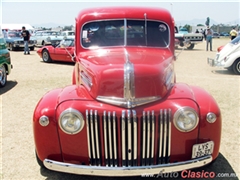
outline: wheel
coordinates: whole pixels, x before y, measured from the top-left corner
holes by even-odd
[[[29,48],[31,49],[29,50],[33,51],[34,50],[34,46]]]
[[[44,49],[42,52],[42,58],[44,62],[48,63],[52,62],[52,60],[47,49]]]
[[[7,76],[6,69],[4,65],[0,65],[0,87],[4,87],[6,84],[7,80]]]
[[[187,48],[187,49],[192,50],[194,48],[195,44],[192,43],[188,45]]]
[[[234,73],[240,75],[240,58],[239,58],[236,60],[235,61],[233,65],[233,69]]]
[[[35,154],[38,165],[42,168],[46,168],[45,167],[43,163],[39,158],[35,150]]]
[[[14,51],[15,49],[11,43],[9,45],[9,49],[10,51]]]

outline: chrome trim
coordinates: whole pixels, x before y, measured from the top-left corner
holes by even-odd
[[[147,153],[146,158],[147,160],[146,165],[149,165],[149,161],[150,151],[150,114],[148,110],[147,115],[147,139],[146,137],[147,141]]]
[[[96,152],[98,161],[98,165],[101,165],[99,160],[100,158],[99,141],[98,143],[99,138],[98,127],[97,111],[97,110],[94,111],[94,115],[95,119],[94,117],[95,134],[96,148]]]
[[[91,153],[90,138],[91,137],[90,135],[90,131],[89,127],[90,129],[89,125],[88,110],[86,110],[86,121],[87,131],[87,135],[88,149],[89,158],[92,159]],[[91,163],[90,164],[91,166]]]
[[[107,128],[106,115],[106,111],[104,111],[103,114],[103,125],[104,129],[103,127],[104,135],[104,144],[105,154],[104,152],[105,156],[105,163],[107,167],[108,165],[108,151],[107,136]]]
[[[132,111],[133,115],[133,142],[134,140],[133,145],[133,149],[134,147],[133,154],[133,166],[136,166],[137,164],[137,152],[138,148],[137,143],[137,116],[136,111]]]
[[[176,172],[189,169],[198,168],[204,166],[208,164],[213,160],[211,155],[181,162],[172,163],[149,166],[143,166],[121,167],[109,167],[93,166],[79,165],[67,163],[60,162],[48,159],[44,159],[43,163],[45,167],[51,170],[68,173],[74,174],[85,175],[106,176],[137,176],[145,174],[158,174],[161,172],[167,173]]]
[[[121,122],[123,123],[121,123],[122,127],[122,165],[123,167],[126,166],[126,151],[125,153],[126,145],[126,140],[125,133],[126,135],[125,122],[125,112],[123,109],[122,114],[122,118]]]
[[[167,138],[167,128],[166,124],[167,120],[167,112],[165,108],[164,110],[163,114],[164,112],[164,117],[163,121],[164,125],[163,136],[163,157],[166,157],[166,144],[167,140],[166,142]]]
[[[128,155],[127,153],[128,159],[128,167],[131,166],[133,165],[131,165],[132,159],[132,147],[133,149],[132,144],[132,130],[131,115],[131,111],[129,110],[127,110],[127,128],[128,126],[127,139],[128,145],[127,149]]]
[[[126,108],[132,108],[143,105],[149,103],[154,102],[161,99],[161,97],[160,96],[156,96],[140,98],[135,98],[130,100],[125,98],[111,97],[99,96],[98,95],[96,99],[99,101],[105,102],[105,103],[114,105],[119,106]]]
[[[154,151],[154,147],[155,133],[155,124],[154,111],[152,111],[152,116],[151,114],[152,119],[151,117],[152,121],[152,124],[151,122],[152,126],[152,130],[151,141],[151,155],[150,164],[153,165]]]
[[[101,116],[97,114],[100,113],[96,110],[86,110],[87,132],[90,164],[111,167],[120,167],[142,166],[156,164],[168,164],[170,160],[171,127],[171,109],[165,109],[158,112],[152,110],[144,111],[138,116],[136,110],[123,110],[118,114],[114,111],[103,111]],[[105,155],[102,160],[101,154]],[[141,145],[141,149],[137,148]],[[138,153],[140,153],[140,157],[138,157]],[[103,149],[101,153],[101,148]],[[155,155],[155,150],[157,151]]]
[[[160,116],[159,127],[159,155],[158,164],[162,163],[161,162],[162,152],[163,136],[162,134],[163,130],[163,111],[161,108],[160,112]]]
[[[142,114],[143,118],[142,128],[143,126],[142,130],[143,134],[142,132],[142,140],[143,138],[142,143],[142,158],[143,160],[142,165],[146,166],[144,165],[146,165],[145,160],[146,146],[146,135],[145,137],[146,133],[146,122],[145,111],[143,111],[143,116]]]
[[[83,85],[87,86],[88,89],[91,89],[93,85],[91,77],[86,73],[86,71],[81,70],[80,73],[81,80],[81,84],[85,84]]]
[[[93,112],[94,111],[90,110],[90,124],[91,138],[92,155],[93,157],[91,158],[95,159],[96,155],[95,156],[95,152],[96,154],[95,149],[94,134],[94,133],[93,129],[94,131],[93,126],[94,128],[93,123],[94,125],[93,118]]]
[[[113,112],[113,141],[114,155],[114,159],[113,157],[114,161],[114,165],[116,168],[117,164],[117,158],[118,160],[117,155],[117,138],[116,133],[117,135],[116,119],[116,114],[114,110]]]
[[[169,120],[168,125],[169,125],[168,132],[169,130],[168,135],[168,157],[170,157],[171,152],[170,154],[171,150],[171,114],[172,112],[170,108],[168,111],[169,115],[168,122]]]
[[[113,159],[112,144],[112,139],[111,126],[112,128],[111,121],[111,112],[108,112],[108,139],[109,145],[108,143],[109,147],[109,151],[110,165],[112,168],[113,164]]]
[[[124,98],[128,100],[127,101],[131,102],[131,100],[135,99],[135,88],[134,71],[134,67],[133,63],[131,63],[129,59],[129,55],[127,51],[126,50],[125,48],[125,55],[126,63],[124,65]]]

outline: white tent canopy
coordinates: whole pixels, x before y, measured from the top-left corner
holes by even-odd
[[[31,25],[27,24],[1,24],[1,29],[14,30],[21,30],[24,25],[26,29],[27,30],[34,30],[34,29]]]

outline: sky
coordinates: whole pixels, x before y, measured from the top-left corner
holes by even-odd
[[[43,24],[52,23],[60,25],[74,25],[75,19],[79,12],[81,10],[85,8],[97,7],[112,6],[135,6],[160,7],[169,10],[172,14],[176,22],[181,21],[189,21],[195,19],[205,19],[209,16],[210,20],[211,25],[211,19],[218,23],[231,24],[240,24],[240,0],[234,1],[220,1],[222,0],[214,1],[207,0],[201,1],[163,1],[159,0],[151,1],[129,1],[124,1],[118,0],[117,2],[107,1],[95,1],[87,0],[89,1],[71,0],[67,1],[61,0],[0,0],[0,24],[29,24],[33,26],[39,26]],[[206,23],[204,21],[202,24]]]

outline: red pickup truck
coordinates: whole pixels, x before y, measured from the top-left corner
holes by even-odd
[[[75,51],[75,57],[76,63],[73,72],[72,84],[66,87],[52,90],[43,96],[36,106],[33,117],[33,128],[37,161],[43,166],[51,170],[84,175],[107,176],[139,176],[146,173],[156,174],[180,171],[200,167],[208,164],[218,157],[221,137],[221,116],[220,109],[211,95],[201,88],[183,83],[177,83],[174,69],[175,53],[174,20],[168,10],[159,8],[119,7],[104,8],[83,9],[76,18]]]

